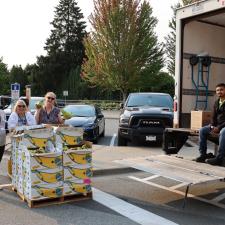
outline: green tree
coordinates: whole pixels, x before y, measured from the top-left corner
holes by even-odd
[[[94,11],[90,18],[90,22],[93,28],[93,30],[85,41],[87,59],[84,63],[82,69],[82,77],[93,86],[99,86],[105,89],[113,91],[120,91],[125,99],[129,91],[135,90],[137,86],[142,85],[141,78],[145,79],[152,74],[143,72],[152,70],[157,74],[163,66],[163,52],[155,34],[154,29],[157,23],[157,19],[152,16],[152,8],[148,2],[144,0],[142,4],[140,0],[104,0],[94,0]]]
[[[18,65],[13,65],[12,69],[10,71],[10,82],[13,83],[19,83],[20,85],[20,87],[21,93],[19,94],[24,95],[25,93],[25,84],[26,86],[28,84],[28,80],[27,76],[25,72],[21,66],[22,65],[16,66]]]
[[[0,93],[1,95],[5,95],[10,94],[10,89],[9,72],[7,68],[7,65],[3,62],[3,58],[1,56],[0,59]]]
[[[180,3],[178,3],[171,7],[174,13],[172,18],[169,22],[170,33],[168,35],[165,39],[166,39],[166,43],[165,48],[166,48],[167,64],[167,68],[169,72],[170,75],[174,76],[175,74],[175,54],[176,36],[176,9],[182,6],[181,5]],[[198,1],[196,0],[182,0],[182,4],[184,5],[187,5]]]
[[[65,80],[70,76],[70,72],[81,66],[85,53],[83,42],[83,38],[85,37],[86,33],[85,28],[86,26],[83,20],[83,15],[75,0],[60,0],[58,5],[55,9],[55,15],[53,20],[51,24],[53,28],[44,48],[47,52],[47,56],[41,56],[37,58],[37,63],[38,69],[35,78],[41,80],[39,84],[41,90],[45,91],[52,90],[61,90]]]

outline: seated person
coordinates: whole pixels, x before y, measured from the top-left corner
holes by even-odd
[[[212,124],[201,128],[200,130],[199,139],[199,148],[200,156],[195,160],[198,162],[206,162],[212,165],[221,165],[223,164],[223,160],[225,156],[225,83],[221,83],[216,86],[216,93],[219,98],[216,101],[214,105],[213,114],[213,120]],[[207,140],[209,135],[213,136],[218,135],[219,139],[219,146],[217,156],[213,158],[209,159],[207,159]]]

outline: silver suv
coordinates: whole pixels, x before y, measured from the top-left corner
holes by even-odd
[[[123,146],[127,145],[127,142],[133,140],[137,140],[141,142],[157,142],[161,143],[162,141],[163,132],[166,127],[173,127],[173,102],[172,98],[169,94],[161,93],[154,93],[151,92],[147,93],[130,93],[124,105],[121,106],[122,110],[120,117],[119,123],[118,134],[118,146]]]

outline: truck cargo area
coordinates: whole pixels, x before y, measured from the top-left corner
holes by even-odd
[[[175,73],[176,81],[175,93],[178,103],[178,111],[176,116],[178,127],[190,128],[190,112],[193,110],[211,110],[214,102],[216,98],[215,93],[215,88],[218,83],[225,83],[225,6],[222,1],[212,0],[202,1],[177,10],[177,20],[176,24],[177,28],[176,37],[176,69]]]

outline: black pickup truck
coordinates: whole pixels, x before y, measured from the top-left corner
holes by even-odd
[[[122,110],[120,117],[119,123],[118,134],[118,146],[126,146],[128,141],[137,140],[141,142],[162,142],[163,133],[165,128],[173,126],[173,102],[172,98],[169,94],[161,93],[154,93],[151,92],[147,93],[130,93],[124,105],[121,106]]]

